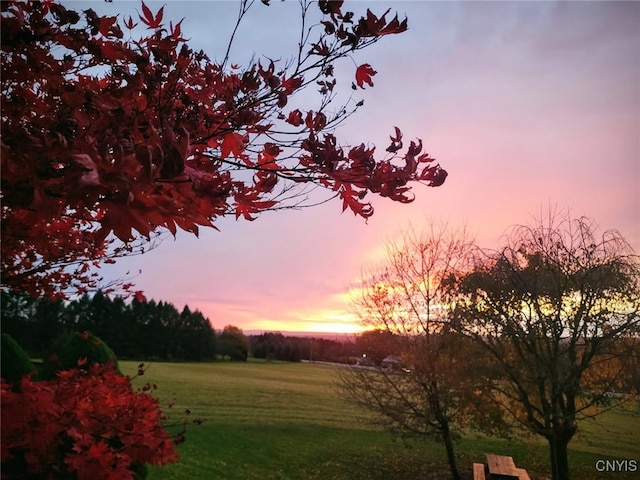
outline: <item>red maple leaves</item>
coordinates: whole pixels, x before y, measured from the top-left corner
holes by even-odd
[[[361,88],[364,88],[364,84],[367,83],[370,87],[374,86],[373,82],[371,77],[378,73],[372,68],[370,64],[364,64],[359,66],[356,70],[355,76],[357,85]]]
[[[220,153],[223,158],[227,158],[231,156],[231,155],[236,158],[240,158],[245,150],[246,136],[233,132],[225,134],[220,145]]]
[[[363,37],[378,37],[391,34],[397,34],[406,31],[408,27],[407,19],[400,21],[397,15],[389,22],[386,21],[386,16],[390,10],[389,8],[381,17],[378,17],[367,8],[366,16],[360,19],[354,29],[357,34]]]
[[[160,8],[156,14],[154,15],[150,9],[145,5],[144,0],[141,3],[143,15],[139,15],[140,20],[150,29],[158,29],[162,27],[162,22],[164,11],[164,6]],[[179,33],[179,26],[178,28],[178,35]]]
[[[335,62],[373,44],[378,37],[406,30],[406,21],[375,16],[370,10],[358,21],[352,12],[343,12],[343,2],[320,2],[324,28],[297,64],[281,66],[274,61],[242,67],[211,62],[204,52],[191,51],[182,35],[181,21],[165,28],[163,7],[155,13],[143,2],[138,16],[149,32],[138,40],[125,40],[117,17],[101,17],[91,9],[78,13],[56,3],[10,2],[3,11],[2,90],[2,285],[49,296],[80,292],[100,283],[92,268],[101,261],[143,250],[154,234],[165,229],[174,234],[180,229],[197,234],[201,226],[212,227],[221,215],[253,220],[261,211],[300,205],[296,188],[312,182],[341,198],[345,207],[366,218],[374,212],[370,203],[363,200],[368,191],[403,203],[409,199],[409,182],[421,181],[433,187],[442,183],[447,173],[434,163],[417,170],[422,161],[413,153],[400,154],[402,145],[398,137],[384,159],[374,159],[374,149],[353,149],[346,155],[331,132],[354,108],[348,105],[330,114],[327,101],[337,87],[332,68]],[[291,98],[309,85],[320,85],[318,108],[285,109]],[[356,83],[362,88],[373,85],[374,67],[365,63],[356,69]],[[136,25],[130,17],[121,24],[131,31]],[[51,52],[65,51],[61,58]]]
[[[177,461],[177,454],[172,440],[162,425],[163,414],[155,397],[143,392],[135,392],[128,377],[120,376],[111,365],[94,364],[88,370],[78,369],[60,372],[55,380],[34,382],[28,377],[24,377],[17,392],[2,378],[2,432],[1,453],[4,474],[10,475],[12,458],[18,456],[21,472],[33,475],[56,472],[59,477],[106,479],[134,479],[132,468],[135,464],[149,464],[160,465]]]

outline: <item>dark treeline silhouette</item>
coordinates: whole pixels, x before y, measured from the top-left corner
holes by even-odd
[[[258,335],[249,335],[250,350],[253,357],[274,360],[279,360],[296,362],[301,360],[335,362],[342,363],[352,363],[353,357],[358,355],[355,345],[351,342],[312,337],[285,336],[281,333],[274,333],[269,332]]]
[[[2,307],[1,311],[2,331],[11,335],[32,356],[42,356],[51,352],[58,339],[72,331],[90,331],[109,345],[119,358],[142,360],[186,360],[197,361],[212,360],[216,358],[216,334],[208,319],[199,311],[191,311],[186,305],[180,313],[172,303],[134,300],[127,304],[120,298],[110,298],[99,292],[92,296],[86,295],[70,302],[54,301],[43,298],[34,299],[26,295],[2,292]]]

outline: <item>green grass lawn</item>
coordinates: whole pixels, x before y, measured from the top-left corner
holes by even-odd
[[[368,414],[339,398],[334,384],[335,368],[327,365],[251,361],[247,363],[151,363],[145,375],[136,379],[134,384],[155,383],[159,387],[155,393],[165,404],[172,400],[177,404],[169,411],[176,420],[188,408],[191,412],[189,418],[202,417],[206,422],[189,428],[186,442],[179,446],[181,463],[151,470],[149,479],[207,479],[242,480],[257,479],[414,480],[447,478],[447,464],[442,446],[432,442],[412,442],[408,444],[396,440],[371,425]],[[640,413],[636,412],[609,412],[596,423],[582,424],[582,433],[570,443],[570,460],[573,478],[586,480],[636,478],[631,475],[598,473],[594,467],[596,460],[603,458],[635,459],[640,462]],[[514,457],[516,464],[529,470],[533,478],[548,478],[547,446],[537,438],[516,442],[474,437],[463,440],[458,447],[460,470],[470,479],[472,462],[483,462],[485,453],[507,454]],[[122,361],[123,372],[134,375],[138,363]]]

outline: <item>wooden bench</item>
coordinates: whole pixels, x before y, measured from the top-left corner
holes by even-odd
[[[474,480],[531,480],[525,469],[516,467],[512,457],[490,454],[486,454],[487,461],[486,466],[479,463],[473,463],[473,476]]]
[[[485,468],[484,464],[477,463],[473,463],[473,479],[476,480],[486,480],[485,473]]]
[[[518,472],[516,471],[516,467],[512,457],[491,454],[487,454],[486,456],[488,472],[489,472],[491,478],[497,478],[503,480],[518,480]]]

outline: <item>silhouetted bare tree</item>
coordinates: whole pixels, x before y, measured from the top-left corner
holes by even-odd
[[[498,410],[488,411],[478,384],[489,376],[480,372],[484,368],[491,368],[490,363],[474,362],[482,351],[465,337],[452,331],[449,320],[450,286],[455,285],[452,280],[465,273],[473,244],[464,229],[452,231],[444,227],[433,227],[421,236],[412,231],[406,234],[402,242],[388,244],[388,259],[380,270],[363,280],[361,294],[354,302],[363,326],[385,332],[385,346],[393,340],[393,351],[388,352],[401,361],[376,369],[355,367],[343,370],[340,375],[340,386],[345,397],[377,413],[381,423],[392,432],[403,435],[417,435],[435,438],[444,444],[453,478],[460,479],[454,449],[454,441],[460,434],[463,427],[473,425],[486,431],[493,431],[505,427]]]

